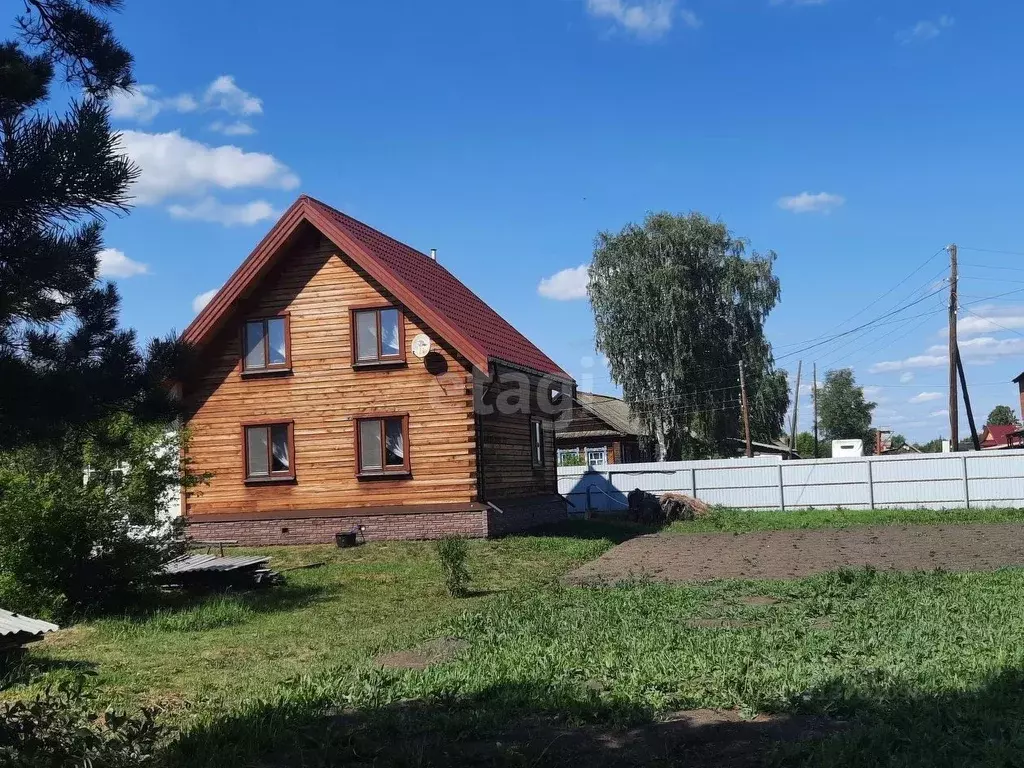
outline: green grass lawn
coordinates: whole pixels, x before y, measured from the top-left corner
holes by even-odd
[[[344,551],[329,546],[268,549],[274,569],[324,562],[323,568],[288,571],[285,587],[191,601],[145,615],[85,622],[32,647],[22,678],[38,669],[50,670],[37,684],[91,669],[104,699],[118,706],[144,705],[161,707],[176,721],[265,693],[286,680],[363,660],[382,650],[402,648],[418,640],[442,619],[478,608],[504,590],[537,588],[575,565],[597,556],[614,543],[595,534],[598,538],[514,538],[470,543],[473,596],[456,600],[445,594],[433,545],[422,542],[375,543]]]
[[[462,762],[453,745],[457,740],[503,744],[510,724],[547,714],[569,724],[599,722],[610,728],[648,720],[662,713],[686,708],[734,708],[751,715],[760,712],[816,713],[849,721],[848,730],[821,742],[779,746],[770,758],[791,766],[1011,766],[1024,749],[1024,606],[1024,570],[980,574],[881,574],[865,571],[832,573],[798,582],[736,582],[690,587],[639,584],[606,589],[554,588],[498,597],[480,610],[446,620],[438,632],[463,638],[470,644],[456,660],[420,671],[381,670],[365,662],[297,682],[260,702],[248,702],[230,714],[199,723],[176,749],[176,766],[233,766],[276,755],[263,765],[442,765]],[[531,754],[496,745],[486,765],[536,764],[542,743]],[[748,605],[751,598],[776,598],[771,605]]]
[[[793,582],[722,582],[691,587],[642,583],[602,589],[558,586],[557,576],[641,530],[625,524],[577,522],[540,536],[470,542],[474,595],[457,601],[445,595],[432,544],[377,543],[350,550],[311,546],[270,550],[277,568],[323,561],[322,568],[288,572],[288,586],[170,606],[146,616],[87,622],[34,647],[20,676],[29,683],[7,689],[15,697],[83,667],[92,669],[100,700],[122,706],[159,705],[167,722],[180,730],[165,760],[172,768],[361,765],[444,765],[473,761],[452,751],[458,745],[487,745],[485,765],[542,765],[556,758],[548,735],[524,752],[508,730],[541,717],[569,725],[596,723],[606,729],[650,721],[671,710],[710,707],[756,712],[810,712],[847,720],[847,730],[818,743],[780,746],[770,758],[786,765],[998,766],[1016,764],[1024,743],[1024,568],[977,574],[839,572]],[[771,513],[718,512],[710,521],[674,525],[673,534],[693,530],[749,530],[749,518],[765,516],[765,527],[866,523],[861,513],[788,513],[769,524]],[[379,654],[449,635],[469,643],[454,659],[423,670],[382,669],[371,661]],[[1020,519],[1020,514],[942,514],[941,521],[973,522]],[[929,521],[925,513],[875,514],[892,523]]]

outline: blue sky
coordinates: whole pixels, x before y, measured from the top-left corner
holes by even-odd
[[[105,273],[120,283],[126,321],[146,337],[187,326],[198,296],[218,288],[299,192],[312,194],[422,250],[437,248],[443,263],[578,379],[582,388],[616,391],[593,348],[591,314],[575,269],[589,260],[595,233],[641,219],[648,210],[698,211],[723,220],[757,250],[775,249],[784,296],[768,325],[782,367],[851,366],[879,407],[876,422],[922,440],[946,433],[943,292],[936,293],[883,324],[798,354],[827,332],[841,332],[943,288],[944,245],[962,246],[963,350],[979,420],[997,403],[1018,404],[1012,378],[1024,368],[1024,293],[989,299],[1024,286],[1023,236],[1017,225],[1024,197],[1020,182],[1022,106],[1008,85],[1024,63],[1018,39],[1024,7],[1006,2],[831,0],[561,0],[342,3],[252,0],[241,13],[233,3],[145,3],[134,0],[114,22],[119,35],[136,55],[139,91],[112,104],[125,147],[144,169],[132,214],[108,225]],[[801,426],[810,426],[809,408],[801,408]]]

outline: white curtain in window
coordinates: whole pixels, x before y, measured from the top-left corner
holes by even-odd
[[[400,351],[399,314],[396,309],[381,310],[381,316],[382,348],[381,353],[386,356],[399,355]]]
[[[272,430],[272,448],[273,464],[272,471],[277,472],[289,470],[290,464],[290,459],[288,447],[288,428],[285,426],[275,426]]]
[[[404,464],[404,438],[402,430],[402,419],[388,419],[386,425],[386,435],[387,463],[393,465],[400,465]]]
[[[285,322],[283,318],[268,319],[269,364],[281,365],[286,362],[286,355],[287,349],[286,345]]]

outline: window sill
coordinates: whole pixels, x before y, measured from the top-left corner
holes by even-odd
[[[381,480],[407,480],[412,478],[411,471],[404,470],[402,471],[380,472],[362,472],[355,474],[358,480],[378,481]]]
[[[384,360],[356,362],[352,364],[352,368],[358,370],[366,369],[397,368],[407,366],[407,361],[404,359],[397,360]]]
[[[273,378],[289,376],[293,373],[292,368],[278,368],[255,370],[245,370],[241,371],[241,377],[244,379],[267,378]]]
[[[246,478],[243,482],[247,485],[251,485],[255,486],[262,485],[277,485],[294,484],[297,478],[293,475],[287,476],[258,477],[250,478]]]

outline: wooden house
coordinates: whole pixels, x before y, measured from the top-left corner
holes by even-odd
[[[556,428],[556,443],[560,464],[601,464],[630,463],[655,460],[653,454],[643,438],[644,432],[638,420],[634,418],[625,402],[615,397],[579,391],[570,418],[560,420]]]
[[[483,538],[565,518],[565,506],[557,491],[553,421],[575,389],[571,377],[434,259],[308,196],[297,200],[189,326],[183,337],[197,349],[195,369],[181,385],[190,437],[187,452],[195,471],[213,474],[208,484],[185,493],[181,509],[193,538],[234,540],[253,545],[328,542],[338,533],[356,532],[367,539],[435,538],[449,533]]]

